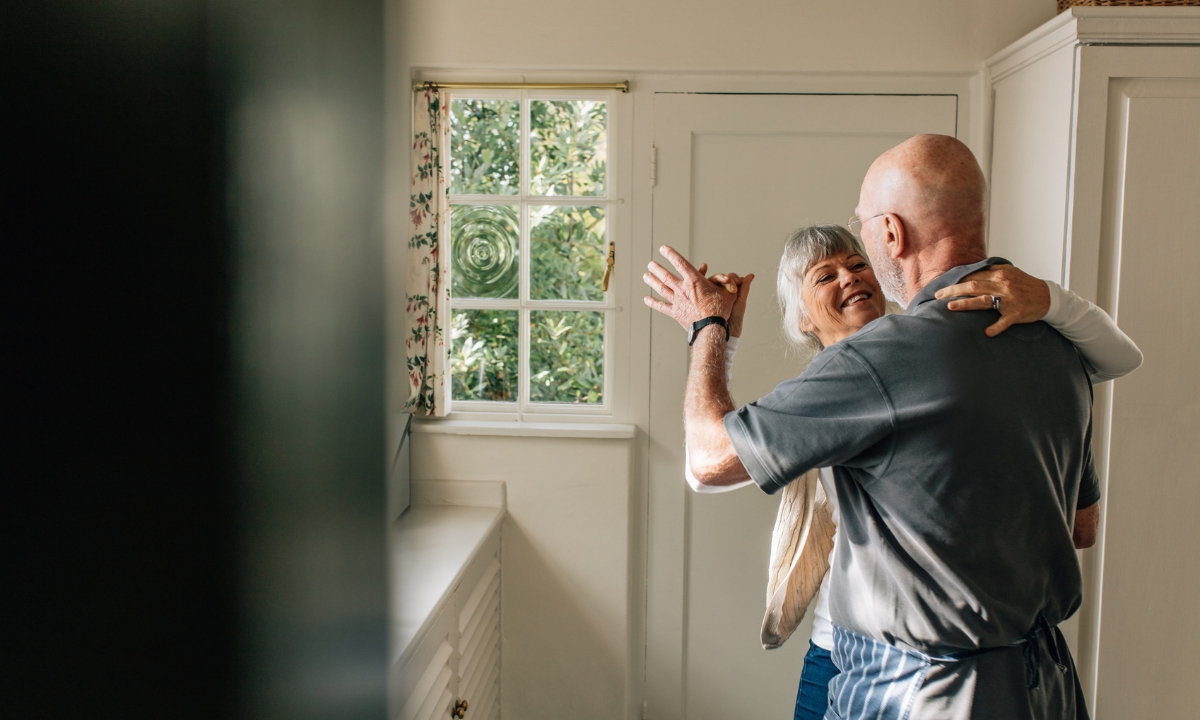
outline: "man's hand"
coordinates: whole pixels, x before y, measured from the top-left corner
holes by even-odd
[[[732,286],[737,289],[737,296],[728,319],[730,337],[741,338],[744,318],[747,306],[747,301],[750,285],[755,276],[752,274],[742,277],[730,272],[730,274],[715,274],[709,277],[710,282],[728,289]]]
[[[1085,549],[1094,546],[1097,538],[1099,515],[1099,503],[1097,502],[1087,508],[1077,510],[1075,514],[1072,536],[1073,542],[1076,549]]]
[[[999,298],[1001,318],[986,329],[986,335],[993,337],[1003,332],[1013,325],[1038,321],[1046,315],[1050,307],[1050,296],[1049,289],[1045,282],[1029,275],[1012,265],[994,265],[967,275],[962,282],[939,290],[934,297],[941,299],[952,297],[965,298],[952,301],[946,306],[953,311],[992,309],[993,305],[992,297]]]
[[[680,274],[679,278],[656,262],[651,261],[642,279],[663,298],[664,302],[648,296],[643,299],[648,306],[673,318],[687,330],[697,321],[710,316],[719,316],[728,320],[734,305],[740,293],[732,293],[724,287],[710,281],[684,257],[668,246],[661,246],[660,252]]]

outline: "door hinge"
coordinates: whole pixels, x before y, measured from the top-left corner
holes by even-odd
[[[656,186],[657,176],[657,147],[653,145],[651,146],[650,161],[650,178],[652,187]]]

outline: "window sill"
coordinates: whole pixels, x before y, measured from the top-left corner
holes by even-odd
[[[413,434],[435,434],[525,437],[610,439],[629,439],[635,437],[637,427],[632,424],[604,423],[586,423],[456,420],[414,419],[412,429]]]

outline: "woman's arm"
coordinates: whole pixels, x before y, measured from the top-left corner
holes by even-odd
[[[1077,347],[1090,367],[1092,383],[1099,383],[1125,376],[1137,369],[1143,361],[1143,355],[1136,345],[1101,308],[1050,281],[1045,281],[1050,293],[1050,307],[1043,320],[1054,327]]]

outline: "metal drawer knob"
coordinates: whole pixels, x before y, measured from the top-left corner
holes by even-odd
[[[468,707],[468,701],[464,699],[456,702],[453,709],[450,714],[452,716],[460,719],[463,718]]]

